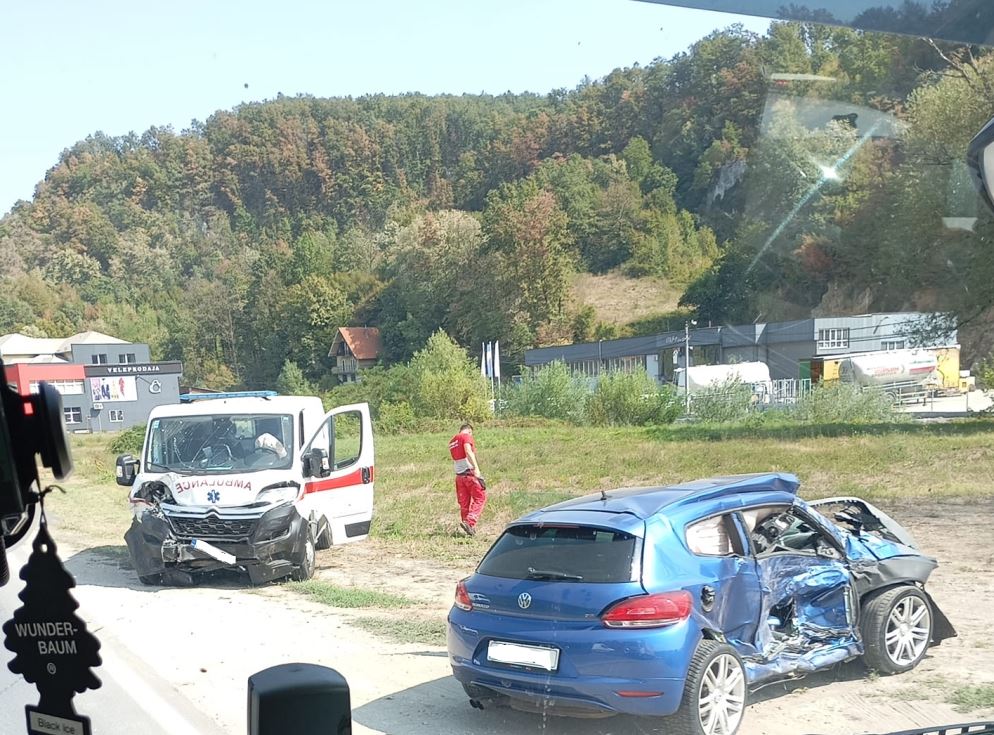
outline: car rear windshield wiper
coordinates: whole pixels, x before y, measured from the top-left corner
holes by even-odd
[[[576,581],[583,581],[583,576],[572,574],[551,570],[538,570],[528,567],[528,579],[559,580]]]

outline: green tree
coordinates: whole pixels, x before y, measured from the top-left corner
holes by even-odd
[[[314,394],[314,387],[304,376],[299,367],[292,360],[286,360],[276,381],[276,390],[283,395],[307,396]]]
[[[506,300],[515,304],[532,328],[564,313],[573,268],[566,216],[550,192],[539,189],[534,182],[525,181],[515,185],[505,185],[490,195],[483,216],[483,226],[488,248],[496,257],[497,274],[502,280],[502,290],[506,289]]]
[[[429,338],[423,349],[416,353],[410,363],[413,391],[411,397],[411,404],[415,412],[422,417],[453,420],[464,419],[478,421],[485,419],[490,413],[488,405],[488,388],[475,363],[464,350],[442,331],[438,331]]]

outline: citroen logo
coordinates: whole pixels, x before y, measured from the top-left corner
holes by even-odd
[[[532,599],[530,593],[523,593],[518,596],[517,601],[518,604],[521,609],[528,609],[532,603]]]

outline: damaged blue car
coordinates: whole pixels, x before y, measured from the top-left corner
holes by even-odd
[[[797,677],[860,657],[870,669],[889,675],[913,669],[926,655],[928,647],[957,634],[924,587],[937,562],[921,553],[909,533],[883,512],[859,498],[839,497],[808,503],[797,496],[799,482],[794,475],[775,473],[714,478],[667,487],[620,489],[563,502],[532,513],[508,525],[471,576],[459,582],[448,622],[448,651],[453,672],[477,709],[500,704],[530,711],[579,716],[608,716],[619,713],[668,718],[667,731],[689,735],[733,735],[740,725],[751,691],[773,681]]]

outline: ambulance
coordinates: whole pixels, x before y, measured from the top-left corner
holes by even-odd
[[[262,391],[257,393],[190,396],[189,402],[156,407],[149,416],[141,456],[121,455],[116,459],[117,484],[130,487],[131,526],[124,536],[139,580],[146,584],[191,584],[205,574],[219,570],[244,571],[254,585],[285,578],[304,581],[314,574],[316,550],[367,538],[372,520],[374,489],[374,455],[373,434],[368,404],[347,405],[325,412],[318,397],[280,396]]]

